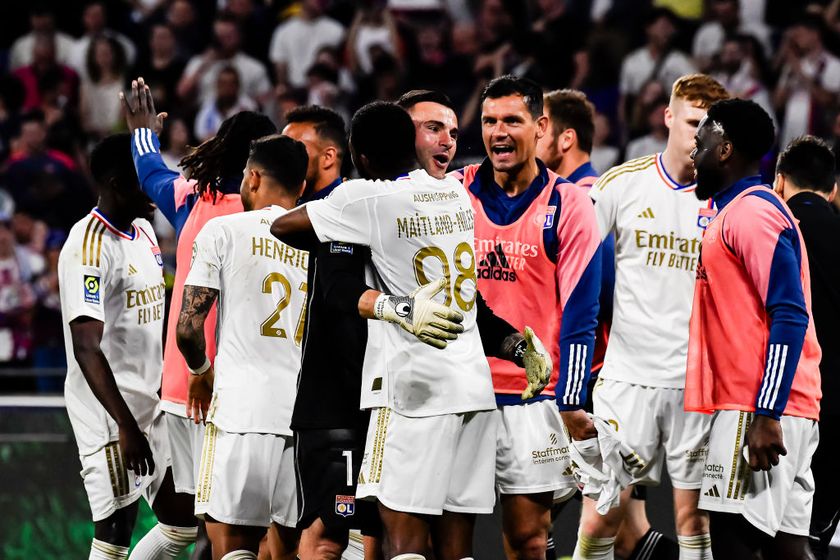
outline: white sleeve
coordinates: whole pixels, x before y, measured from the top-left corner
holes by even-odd
[[[111,267],[107,247],[94,244],[95,233],[86,235],[84,240],[75,231],[66,242],[60,254],[58,270],[59,278],[59,288],[63,322],[68,323],[83,316],[104,322],[105,287]]]
[[[337,188],[328,198],[309,202],[305,206],[314,231],[321,242],[343,242],[360,245],[371,246],[371,224],[376,218],[368,212],[368,202],[371,198],[364,195],[364,181],[349,181]]]
[[[598,181],[597,180],[589,191],[590,198],[595,202],[595,210],[597,222],[602,240],[608,236],[615,227],[621,188],[615,181],[602,181],[608,174],[604,174]]]
[[[202,229],[196,237],[193,244],[192,259],[189,273],[185,281],[185,285],[203,287],[221,290],[221,275],[224,263],[227,257],[227,252],[232,251],[233,243],[227,243],[225,229],[211,219]]]
[[[821,84],[823,88],[833,93],[840,92],[840,63],[836,60],[831,60],[827,65],[822,77]]]

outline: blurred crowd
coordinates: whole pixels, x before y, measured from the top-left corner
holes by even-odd
[[[304,103],[330,107],[346,117],[372,99],[394,100],[410,88],[443,90],[459,109],[459,160],[466,163],[483,157],[478,117],[480,91],[491,78],[508,73],[532,78],[548,89],[569,87],[583,90],[598,108],[592,162],[600,173],[617,163],[664,149],[667,136],[663,116],[673,79],[695,70],[712,74],[736,96],[753,99],[775,116],[781,145],[806,132],[827,138],[840,154],[840,0],[337,0],[126,0],[55,2],[32,0],[19,7],[5,4],[0,40],[0,367],[62,367],[64,360],[56,277],[57,257],[68,229],[96,203],[87,168],[87,152],[99,137],[125,129],[118,94],[132,78],[142,76],[152,88],[158,110],[170,113],[162,137],[165,161],[174,169],[191,147],[214,135],[223,119],[243,109],[263,111],[282,128],[286,111]],[[157,226],[169,272],[174,268],[174,238],[162,219]]]

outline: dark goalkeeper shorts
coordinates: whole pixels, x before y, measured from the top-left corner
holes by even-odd
[[[299,518],[297,527],[302,530],[310,526],[319,517],[328,530],[337,531],[360,529],[363,534],[376,536],[380,532],[378,514],[375,502],[355,499],[356,487],[365,446],[366,432],[352,429],[308,429],[295,432],[295,452]]]

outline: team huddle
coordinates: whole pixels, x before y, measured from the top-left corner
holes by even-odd
[[[95,527],[90,559],[127,559],[140,495],[149,502],[159,522],[131,551],[131,559],[174,558],[194,541],[201,558],[458,560],[472,558],[475,515],[491,513],[498,497],[507,558],[555,559],[551,525],[561,508],[583,506],[573,559],[807,558],[814,484],[810,462],[819,442],[820,353],[811,312],[808,255],[796,220],[784,201],[785,189],[762,184],[759,164],[776,140],[772,120],[757,104],[733,98],[707,75],[691,74],[675,81],[665,119],[669,132],[666,149],[599,173],[591,165],[593,109],[583,93],[569,89],[546,93],[530,80],[505,75],[488,83],[480,100],[484,162],[451,170],[458,139],[458,120],[446,95],[424,89],[407,92],[397,103],[373,102],[354,114],[347,135],[342,117],[316,105],[292,110],[281,132],[262,114],[239,112],[181,162],[183,175],[163,163],[158,136],[163,122],[141,77],[122,98],[130,134],[110,135],[94,148],[89,165],[100,191],[98,207],[74,226],[61,254],[59,269],[68,369],[65,393]],[[659,485],[665,468],[674,489],[676,542],[652,528],[645,514],[645,486]],[[156,207],[177,231],[177,266],[166,331],[162,258],[149,218]],[[830,151],[816,139],[803,138],[782,153],[776,182],[797,184],[796,151]],[[345,179],[351,158],[360,179]]]

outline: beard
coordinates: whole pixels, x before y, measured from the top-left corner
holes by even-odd
[[[707,200],[722,190],[725,186],[722,174],[715,170],[703,170],[697,169],[695,196],[700,200]]]

